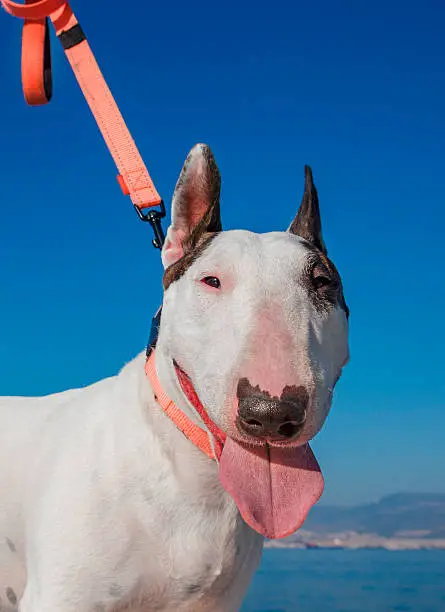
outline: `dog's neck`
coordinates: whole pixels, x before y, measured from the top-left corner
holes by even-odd
[[[192,422],[207,431],[206,427],[195,411],[193,406],[188,399],[181,388],[176,373],[173,361],[163,350],[161,342],[156,348],[156,371],[159,382],[165,392],[174,403],[180,411],[184,413]]]
[[[190,465],[191,460],[194,467],[189,467],[190,473],[186,476],[194,481],[197,474],[201,474],[204,482],[212,482],[217,472],[217,463],[191,442],[168,416],[156,400],[155,391],[145,371],[145,356],[141,354],[134,360],[137,369],[139,405],[149,423],[150,429],[164,449],[164,456],[178,466],[183,460],[185,465]],[[162,349],[161,345],[156,348],[156,369],[158,377],[164,391],[182,412],[195,424],[207,432],[206,427],[194,410],[181,388],[171,359]],[[199,483],[195,483],[192,488],[196,487]],[[135,369],[130,368],[135,374]],[[203,476],[204,471],[207,476]],[[195,471],[195,475],[191,474]]]
[[[239,513],[235,503],[222,486],[218,477],[218,464],[190,442],[165,413],[156,401],[154,391],[144,370],[145,362],[145,353],[140,353],[134,360],[127,364],[115,380],[116,385],[113,395],[120,398],[116,410],[125,410],[127,416],[116,435],[121,457],[134,457],[137,462],[138,481],[149,487],[152,494],[143,502],[146,506],[144,512],[150,513],[154,498],[157,506],[167,513],[172,504],[178,506],[178,511],[190,517],[198,506],[204,520],[224,514],[231,516],[227,528],[239,519]],[[135,426],[138,432],[136,443],[131,433]],[[125,429],[128,422],[130,429]],[[179,404],[185,408],[184,403]]]
[[[177,406],[165,391],[158,377],[156,369],[156,351],[152,350],[146,362],[145,371],[155,393],[155,398],[157,403],[176,426],[192,443],[210,458],[219,460],[226,436],[211,420],[200,400],[189,378],[175,365],[175,370],[185,396],[201,419],[206,428],[201,425],[197,425],[183,410]]]

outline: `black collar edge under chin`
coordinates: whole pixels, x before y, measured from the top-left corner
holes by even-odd
[[[146,350],[146,358],[149,358],[156,345],[158,338],[161,320],[162,306],[160,306],[157,311],[152,320],[149,339]]]

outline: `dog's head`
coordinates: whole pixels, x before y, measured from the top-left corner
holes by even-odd
[[[305,190],[301,206],[287,231],[257,234],[246,231],[222,231],[219,200],[220,176],[210,148],[197,144],[188,156],[177,184],[172,203],[172,221],[162,253],[165,269],[163,314],[158,347],[171,372],[170,381],[178,381],[178,370],[187,375],[212,421],[241,447],[255,450],[266,446],[270,449],[303,447],[320,430],[330,409],[334,387],[348,358],[348,314],[339,273],[328,257],[322,235],[318,199],[310,169],[306,168]]]

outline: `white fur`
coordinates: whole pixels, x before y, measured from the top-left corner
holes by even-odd
[[[7,588],[12,589],[19,600],[23,596],[20,612],[85,612],[127,609],[133,612],[145,610],[230,611],[237,610],[261,555],[262,538],[243,523],[232,499],[219,486],[216,463],[208,459],[184,437],[158,407],[144,370],[144,356],[140,355],[117,376],[82,390],[38,399],[4,398],[0,404],[1,425],[0,430],[0,592],[4,610],[8,610]]]
[[[84,389],[38,398],[0,398],[0,595],[1,611],[16,610],[15,597],[20,603],[20,612],[140,612],[150,610],[208,612],[234,612],[238,610],[261,555],[263,538],[244,523],[234,503],[218,482],[218,465],[190,443],[160,409],[144,371],[144,355],[140,355],[117,375]],[[320,314],[310,302],[302,280],[309,253],[302,240],[286,232],[257,235],[240,230],[219,234],[181,278],[172,283],[165,295],[161,328],[156,354],[158,375],[165,390],[180,408],[199,421],[180,388],[173,364],[175,358],[189,375],[211,418],[225,431],[232,434],[233,418],[232,409],[238,380],[243,377],[276,395],[286,385],[304,385],[310,392],[307,423],[298,442],[303,443],[318,432],[330,408],[332,390],[348,355],[346,315],[339,306]],[[172,231],[164,253],[164,261],[181,254]],[[214,290],[200,281],[210,275],[221,279],[221,290]]]

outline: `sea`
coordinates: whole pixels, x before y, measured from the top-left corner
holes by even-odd
[[[435,612],[445,612],[445,550],[427,551],[345,550],[308,549],[265,549],[260,568],[256,574],[240,612]]]

